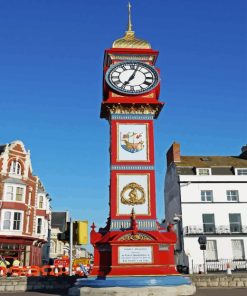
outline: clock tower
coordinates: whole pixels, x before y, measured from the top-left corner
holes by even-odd
[[[157,221],[156,210],[156,202],[154,158],[154,119],[158,118],[160,112],[164,104],[159,101],[160,87],[160,71],[155,65],[158,55],[158,51],[152,49],[150,43],[136,37],[132,29],[130,5],[129,4],[128,27],[125,36],[113,42],[112,48],[106,50],[104,57],[103,80],[103,98],[101,108],[101,118],[108,120],[110,127],[110,193],[109,199],[110,213],[106,226],[97,232],[93,223],[91,234],[91,242],[94,247],[94,267],[91,275],[103,276],[160,275],[177,274],[174,261],[174,246],[176,242],[176,235],[171,226],[168,230],[163,229]]]

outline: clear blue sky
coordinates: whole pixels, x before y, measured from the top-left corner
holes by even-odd
[[[104,226],[108,213],[109,155],[109,129],[107,121],[99,118],[100,106],[102,95],[102,68],[104,49],[110,48],[113,41],[123,35],[127,25],[127,1],[123,0],[66,0],[7,0],[0,3],[0,143],[8,143],[17,139],[22,140],[31,153],[34,172],[40,177],[51,196],[53,210],[69,210],[74,219],[94,221],[100,227]],[[165,153],[174,140],[181,143],[182,155],[239,155],[241,146],[247,143],[247,128],[246,124],[247,66],[247,0],[132,0],[133,28],[138,37],[148,40],[160,53],[157,64],[160,68],[162,81],[160,99],[167,103],[155,125],[156,164],[158,219],[164,218],[164,199]]]

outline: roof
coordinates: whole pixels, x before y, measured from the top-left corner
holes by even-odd
[[[192,167],[203,168],[222,167],[226,167],[243,168],[247,168],[247,159],[240,158],[239,156],[181,156],[181,161],[179,162],[175,162],[176,167]]]
[[[67,226],[67,212],[52,212],[51,215],[51,227],[54,228],[59,228],[60,231],[63,232],[66,230]]]
[[[132,29],[131,14],[131,6],[129,2],[128,7],[128,29],[125,33],[125,36],[114,41],[112,45],[112,48],[128,48],[147,49],[151,49],[151,47],[150,43],[146,41],[135,37],[135,33]]]
[[[27,184],[20,179],[16,178],[8,178],[4,180],[3,183],[7,183],[16,184],[26,185]]]
[[[147,49],[151,49],[151,47],[150,43],[142,39],[135,37],[134,31],[126,31],[126,32],[125,36],[114,41],[112,45],[112,48],[130,48]]]

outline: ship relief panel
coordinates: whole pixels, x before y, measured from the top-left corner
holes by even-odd
[[[140,124],[136,123],[127,123],[123,124],[117,123],[117,162],[129,162],[133,161],[134,162],[138,161],[142,162],[149,162],[149,142],[148,123],[144,123]]]

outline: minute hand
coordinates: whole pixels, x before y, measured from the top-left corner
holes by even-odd
[[[137,65],[137,67],[127,81],[126,80],[124,84],[126,85],[127,84],[132,80],[133,80],[139,67]]]

